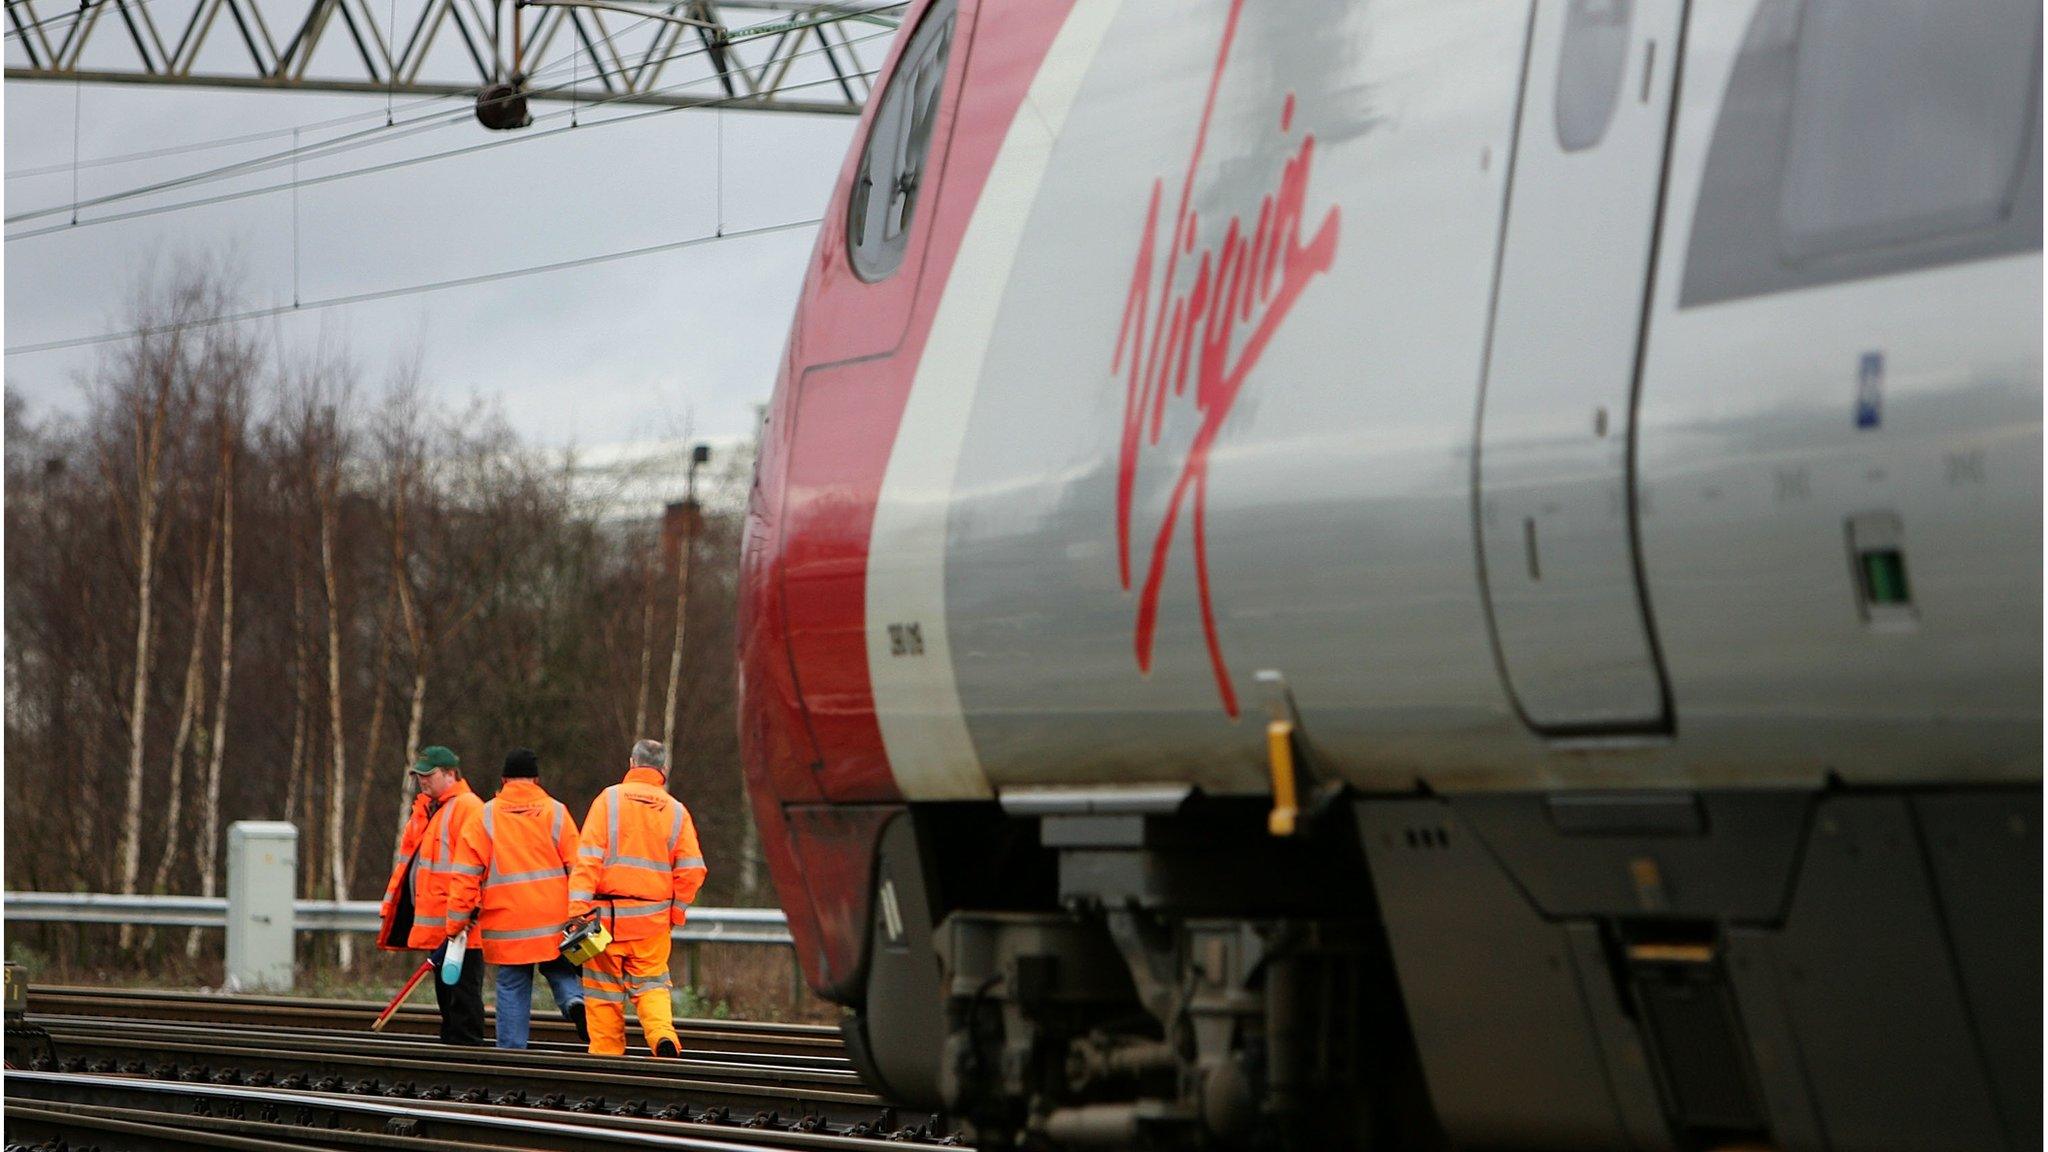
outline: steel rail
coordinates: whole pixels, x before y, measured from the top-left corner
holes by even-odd
[[[459,1055],[465,1070],[496,1074],[500,1069],[532,1079],[534,1072],[637,1078],[658,1074],[663,1082],[676,1073],[699,1077],[716,1076],[736,1086],[744,1084],[786,1093],[820,1089],[866,1092],[846,1060],[800,1056],[735,1055],[688,1050],[678,1057],[660,1059],[597,1055],[561,1048],[517,1050],[482,1046],[457,1048],[420,1037],[282,1029],[224,1028],[216,1025],[159,1023],[108,1018],[55,1017],[30,1014],[27,1022],[43,1027],[53,1038],[131,1050],[169,1044],[234,1046],[252,1050],[286,1051],[323,1058],[412,1059],[427,1063]]]
[[[28,1006],[32,1012],[74,1016],[101,1016],[232,1025],[297,1021],[309,1026],[363,1032],[378,1010],[374,1003],[350,1000],[188,992],[147,989],[110,989],[56,985],[32,985],[27,990]],[[741,1052],[810,1054],[821,1056],[844,1056],[844,1042],[837,1027],[735,1020],[679,1019],[675,1023],[685,1047]],[[438,1010],[424,1005],[406,1005],[385,1028],[387,1034],[414,1035],[439,1033]],[[567,1042],[576,1034],[567,1022],[535,1015],[531,1035],[537,1039]],[[487,1022],[495,1019],[495,1010],[486,1009]]]
[[[84,1133],[100,1138],[130,1137],[137,1142],[134,1146],[152,1149],[233,1149],[245,1152],[331,1152],[333,1145],[280,1140],[275,1136],[247,1136],[195,1126],[180,1117],[175,1119],[152,1113],[22,1103],[10,1098],[4,1106],[9,1148],[30,1148],[30,1141],[47,1142],[54,1147],[67,1147]],[[384,1148],[421,1147],[392,1141],[387,1136]]]
[[[446,1054],[446,1047],[412,1035],[266,1025],[171,1022],[104,1016],[70,1016],[30,1013],[25,1020],[50,1032],[144,1036],[189,1040],[218,1040],[229,1037],[239,1044],[297,1048],[315,1047],[325,1051]],[[667,1058],[659,1067],[713,1074],[729,1071],[752,1078],[817,1075],[820,1083],[853,1086],[859,1082],[846,1056],[721,1050],[696,1043],[685,1044],[681,1058]],[[581,1044],[549,1041],[518,1050],[488,1048],[478,1049],[485,1063],[507,1056],[526,1064],[544,1060],[552,1067],[580,1070],[602,1067],[629,1072],[646,1071],[648,1057],[606,1057],[590,1055]]]

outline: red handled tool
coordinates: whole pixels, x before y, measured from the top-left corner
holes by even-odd
[[[421,963],[408,980],[372,1023],[371,1030],[380,1033],[399,1008],[434,966],[430,959]]]

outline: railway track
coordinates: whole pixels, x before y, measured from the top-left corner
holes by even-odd
[[[104,1016],[161,1021],[180,1021],[215,1025],[288,1026],[365,1031],[379,1009],[377,1004],[352,1000],[236,995],[32,984],[27,992],[30,1012],[75,1016]],[[798,1053],[844,1057],[844,1045],[837,1028],[829,1026],[698,1019],[676,1021],[683,1044],[688,1048],[729,1052]],[[385,1029],[388,1034],[435,1036],[438,1030],[438,1012],[422,1004],[402,1007]],[[576,1036],[570,1024],[534,1013],[531,1034],[534,1040],[574,1044]]]
[[[127,1075],[165,1082],[318,1090],[374,1098],[526,1103],[556,1111],[648,1115],[665,1111],[679,1119],[771,1125],[807,1122],[839,1129],[870,1122],[887,1106],[848,1070],[793,1067],[752,1055],[736,1060],[689,1057],[676,1060],[594,1057],[580,1052],[458,1049],[413,1037],[358,1036],[330,1031],[265,1030],[31,1015],[48,1033],[57,1054],[55,1071]]]
[[[954,1144],[939,1116],[900,1116],[857,1080],[834,1029],[724,1021],[678,1021],[686,1049],[682,1059],[590,1056],[566,1026],[524,1051],[449,1047],[419,1034],[432,1029],[431,1011],[416,1012],[406,1033],[370,1033],[374,1007],[345,1001],[40,987],[30,989],[26,1022],[47,1032],[53,1049],[12,1048],[6,1100],[9,1150],[62,1139],[68,1147],[379,1147],[460,1148],[649,1147],[702,1148],[724,1139],[745,1147],[841,1147],[841,1141]],[[601,1143],[588,1138],[595,1129],[613,1134]]]
[[[289,1089],[205,1084],[172,1084],[108,1075],[16,1071],[5,1081],[9,1149],[62,1140],[76,1150],[82,1141],[96,1142],[106,1152],[132,1148],[189,1147],[320,1149],[388,1148],[467,1152],[472,1150],[671,1149],[680,1152],[871,1152],[902,1148],[906,1133],[872,1126],[846,1131],[691,1126],[656,1117],[559,1116],[520,1106],[424,1101],[387,1101]]]

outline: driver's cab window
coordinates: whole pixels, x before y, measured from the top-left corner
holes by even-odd
[[[886,89],[882,92],[849,199],[848,254],[856,273],[869,282],[886,278],[902,263],[915,217],[943,89],[956,15],[956,0],[943,0],[929,10],[911,38]]]

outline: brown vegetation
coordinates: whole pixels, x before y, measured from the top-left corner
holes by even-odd
[[[6,861],[11,888],[216,893],[229,821],[286,818],[300,826],[301,896],[375,898],[384,888],[408,780],[403,768],[424,743],[454,747],[478,793],[494,792],[503,753],[522,744],[539,752],[544,784],[580,817],[598,790],[617,779],[648,715],[649,669],[670,665],[669,637],[682,638],[674,790],[693,810],[713,869],[701,904],[770,903],[770,891],[741,892],[745,812],[736,758],[731,647],[742,461],[716,461],[701,480],[709,506],[693,549],[686,622],[676,620],[677,559],[660,548],[661,507],[595,510],[579,498],[564,460],[521,441],[489,406],[435,400],[415,354],[378,375],[344,352],[283,364],[242,327],[198,325],[229,298],[217,275],[188,269],[139,299],[136,327],[156,330],[106,356],[88,386],[93,403],[76,419],[27,411],[11,392],[6,399]],[[90,937],[73,928],[11,932],[66,965]],[[83,960],[161,963],[187,945],[179,933]]]

